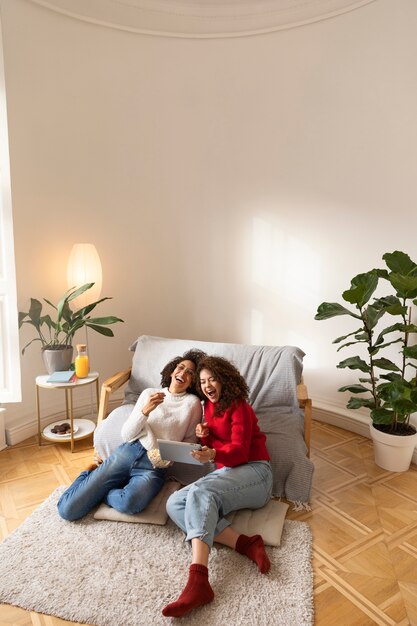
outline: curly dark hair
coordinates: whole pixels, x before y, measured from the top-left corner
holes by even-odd
[[[178,364],[184,360],[188,360],[193,362],[197,370],[199,362],[201,359],[207,356],[205,352],[197,349],[192,349],[187,351],[181,356],[174,357],[169,363],[165,365],[161,372],[161,387],[169,387],[171,383],[171,376]],[[198,392],[196,388],[196,376],[195,374],[191,386],[187,390],[187,392],[199,396]]]
[[[247,383],[234,364],[223,357],[217,356],[206,356],[199,361],[197,368],[197,390],[201,398],[206,398],[201,389],[200,380],[200,374],[203,369],[209,370],[222,386],[220,398],[216,406],[215,415],[220,415],[235,402],[248,400],[249,390]]]

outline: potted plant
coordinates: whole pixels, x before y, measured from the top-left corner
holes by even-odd
[[[106,326],[119,322],[124,322],[119,318],[114,316],[100,317],[89,317],[91,312],[99,303],[112,298],[105,297],[74,311],[70,307],[69,303],[92,287],[95,283],[86,283],[77,289],[73,288],[66,292],[60,299],[57,305],[44,298],[45,302],[56,311],[54,319],[48,314],[42,314],[43,304],[38,300],[31,297],[31,304],[28,312],[19,312],[19,329],[25,324],[33,325],[38,335],[24,346],[22,350],[22,356],[28,346],[35,342],[40,342],[43,356],[48,373],[69,369],[72,361],[73,351],[72,341],[76,331],[85,326],[105,336],[114,336],[113,331]]]
[[[404,471],[408,469],[417,440],[416,428],[410,423],[410,416],[417,411],[417,345],[409,341],[417,332],[417,327],[411,320],[413,305],[417,305],[417,266],[405,252],[396,251],[382,255],[388,269],[374,269],[351,278],[351,288],[341,293],[344,301],[354,306],[354,311],[339,303],[323,302],[319,306],[314,319],[321,320],[348,315],[360,324],[356,329],[335,339],[333,343],[340,344],[338,351],[356,344],[364,348],[361,355],[351,356],[341,361],[336,367],[359,371],[358,383],[341,387],[339,391],[354,394],[348,401],[347,409],[369,408],[371,420],[370,428],[375,450],[375,460],[377,464],[392,471]],[[371,299],[380,283],[389,285],[390,293]],[[384,447],[388,446],[389,458],[381,450],[380,439]],[[380,324],[388,318],[386,327]],[[399,461],[392,459],[394,454],[399,457]]]

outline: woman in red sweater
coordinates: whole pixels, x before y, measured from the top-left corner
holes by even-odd
[[[265,441],[266,437],[259,429],[257,417],[247,401],[249,391],[246,382],[233,364],[221,357],[207,356],[199,362],[197,372],[197,388],[205,398],[204,422],[196,426],[196,434],[203,446],[201,450],[193,452],[193,456],[201,462],[215,463],[216,468],[207,475],[171,495],[167,504],[167,510],[170,517],[184,532],[192,547],[192,561],[186,586],[177,600],[164,608],[162,612],[166,616],[180,617],[195,608],[211,602],[215,596],[208,579],[208,563],[209,553],[214,541],[230,547],[255,562],[261,573],[268,573],[270,565],[262,537],[257,535],[251,537],[237,533],[225,518],[229,512],[245,508],[254,509],[263,507],[270,500],[272,489],[272,473]]]

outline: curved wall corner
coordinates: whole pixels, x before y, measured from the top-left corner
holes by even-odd
[[[73,18],[113,28],[150,35],[190,38],[218,38],[257,35],[300,26],[337,16],[350,11],[360,8],[376,0],[250,0],[206,2],[201,0],[114,0],[29,0],[29,1]]]

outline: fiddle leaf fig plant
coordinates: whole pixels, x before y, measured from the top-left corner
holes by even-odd
[[[22,356],[30,345],[35,342],[40,342],[42,349],[56,349],[61,346],[72,346],[72,342],[75,332],[85,326],[103,335],[110,337],[114,336],[113,331],[107,326],[124,320],[114,316],[98,317],[89,317],[91,312],[99,303],[112,298],[106,297],[102,298],[75,311],[71,309],[69,303],[92,287],[95,283],[86,283],[77,289],[73,288],[67,291],[60,299],[57,306],[46,298],[42,299],[54,310],[54,319],[49,313],[43,314],[43,304],[38,300],[31,297],[31,304],[28,312],[19,312],[19,329],[25,324],[33,326],[38,336],[33,339],[22,348]]]
[[[411,415],[417,411],[417,346],[415,342],[417,327],[412,321],[412,314],[417,303],[417,266],[405,252],[397,251],[382,255],[387,268],[373,269],[352,278],[350,288],[342,293],[343,300],[353,306],[353,310],[338,303],[324,302],[318,306],[315,320],[324,320],[338,316],[351,316],[358,326],[352,331],[335,339],[332,343],[339,344],[338,351],[357,344],[363,346],[362,355],[351,356],[341,361],[336,367],[358,370],[358,383],[341,387],[338,391],[352,393],[346,408],[355,409],[364,408],[369,409],[373,425],[379,430],[394,434],[414,434],[417,430],[409,423]],[[393,293],[371,299],[377,288],[385,284]],[[385,319],[389,323],[382,328]],[[388,356],[386,351],[389,346]]]

